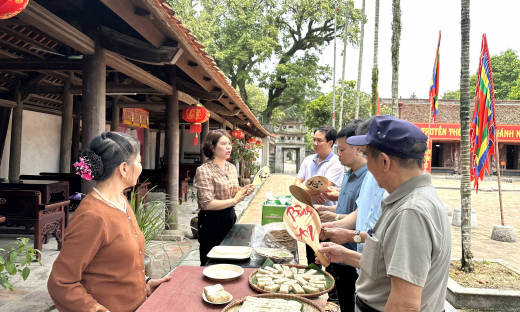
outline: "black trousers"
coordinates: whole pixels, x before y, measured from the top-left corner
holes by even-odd
[[[199,250],[200,254],[201,266],[204,266],[209,259],[207,255],[213,247],[220,245],[237,220],[234,206],[222,210],[208,211],[200,210],[198,217],[198,232],[199,236],[198,240],[200,244]]]
[[[358,277],[357,271],[354,267],[343,265],[336,264],[332,264],[335,280],[335,286],[337,294],[340,307],[342,312],[355,312],[355,284]]]

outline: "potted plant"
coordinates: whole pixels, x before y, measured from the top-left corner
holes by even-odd
[[[241,173],[240,177],[242,181],[242,186],[250,184],[251,182],[250,178],[252,174],[257,173],[254,170],[253,163],[255,163],[259,155],[258,150],[258,146],[254,143],[244,143],[240,140],[235,139],[233,142],[233,146],[230,157],[233,163],[239,163],[241,167]]]
[[[41,261],[37,258],[37,254],[41,252],[28,245],[30,238],[17,238],[16,242],[12,243],[6,248],[0,248],[0,285],[4,288],[13,291],[12,285],[9,281],[9,275],[13,276],[19,273],[25,281],[27,279],[30,273],[30,268],[28,267],[32,261],[38,261],[39,264],[42,265]],[[20,262],[20,264],[16,263]]]
[[[171,212],[167,207],[174,207],[174,209],[179,209],[183,213],[184,213],[177,204],[167,198],[163,201],[161,200],[147,201],[148,195],[154,188],[150,189],[144,196],[140,196],[138,190],[134,188],[131,194],[130,205],[134,212],[139,227],[144,236],[145,242],[145,271],[147,276],[151,276],[152,272],[151,261],[151,257],[156,257],[150,253],[151,245],[154,244],[154,239],[163,232],[167,225],[175,221],[175,220]]]

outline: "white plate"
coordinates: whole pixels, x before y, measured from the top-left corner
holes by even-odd
[[[229,300],[225,302],[220,303],[216,303],[212,302],[207,299],[205,294],[203,290],[202,296],[203,300],[207,302],[207,303],[219,305],[217,304],[225,304],[231,302],[233,299],[233,297],[230,293],[231,297],[230,300]]]
[[[243,268],[235,265],[227,264],[219,264],[213,265],[208,267],[203,270],[203,275],[207,277],[211,280],[219,282],[231,281],[236,279],[240,277],[244,272]]]
[[[207,255],[208,258],[219,259],[226,259],[243,260],[249,258],[251,254],[252,248],[247,246],[215,246]]]

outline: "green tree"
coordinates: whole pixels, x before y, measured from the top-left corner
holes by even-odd
[[[332,103],[333,95],[331,91],[329,94],[323,94],[307,104],[305,112],[305,124],[308,126],[310,130],[315,129],[320,126],[330,124],[332,117]],[[345,101],[345,108],[343,114],[342,119],[345,124],[355,118],[356,108],[356,101],[357,93],[355,89],[356,85],[356,81],[347,81],[342,84],[344,87],[337,86],[337,90],[344,91]],[[371,107],[371,95],[362,92],[360,95],[360,115],[363,119],[369,116]],[[338,99],[340,92],[337,92],[336,98]],[[338,125],[339,130],[344,125]]]
[[[461,166],[462,176],[460,189],[461,199],[461,225],[462,247],[461,267],[463,271],[467,273],[474,272],[473,254],[471,250],[471,188],[470,173],[470,141],[469,137],[470,117],[470,86],[469,67],[470,63],[469,58],[470,22],[470,0],[462,0],[461,5],[461,69],[460,84],[461,88],[460,93],[460,112],[461,134]]]
[[[411,99],[417,99],[416,93],[414,92],[412,92],[412,94],[410,96]]]
[[[460,98],[460,88],[459,90],[451,91],[448,90],[443,93],[442,98],[443,99],[448,99],[459,100]]]
[[[498,55],[491,56],[491,62],[493,77],[495,99],[500,100],[506,100],[510,99],[509,95],[513,86],[515,86],[520,74],[520,60],[516,51],[512,49],[509,49],[504,52],[502,52]]]
[[[255,115],[255,116],[259,116],[264,111],[267,106],[267,94],[265,90],[253,84],[247,84],[246,89],[249,101],[249,106],[251,110]],[[273,116],[271,121],[274,125],[278,125],[280,121],[284,120],[286,117],[285,111],[280,108],[276,108],[273,112]]]
[[[212,56],[221,70],[228,75],[232,86],[241,90],[240,94],[243,100],[248,103],[246,84],[252,82],[252,78],[260,73],[259,65],[270,58],[273,52],[278,45],[278,31],[272,11],[276,3],[270,0],[179,0],[174,2],[170,0],[170,4],[183,21],[206,47],[207,52]]]
[[[309,99],[309,93],[313,93],[319,89],[318,83],[330,80],[330,67],[318,65],[322,51],[334,38],[334,3],[320,0],[306,0],[284,1],[279,0],[276,22],[280,35],[279,45],[275,50],[274,62],[276,66],[274,70],[261,77],[262,82],[261,86],[268,89],[268,104],[263,113],[265,121],[271,119],[273,110],[278,107],[284,108],[304,105]],[[351,26],[346,33],[351,42],[356,43],[359,30],[357,24],[361,17],[361,11],[354,9],[354,2],[348,2],[349,8],[349,17],[352,21]],[[338,35],[343,31],[345,5],[339,6],[337,23]]]
[[[393,18],[392,25],[391,51],[392,55],[392,115],[398,118],[398,92],[399,70],[399,51],[400,47],[401,27],[401,19],[400,0],[393,0],[392,5]]]

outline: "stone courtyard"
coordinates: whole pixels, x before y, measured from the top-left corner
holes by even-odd
[[[481,190],[478,194],[472,193],[472,205],[477,214],[478,227],[472,230],[472,249],[476,260],[503,259],[520,269],[520,242],[510,243],[497,242],[490,239],[491,231],[494,225],[500,223],[500,215],[498,201],[498,192],[493,190],[496,186],[496,181],[483,181],[481,185]],[[27,281],[23,281],[19,275],[11,278],[15,291],[0,289],[0,311],[56,311],[46,289],[46,282],[52,268],[52,264],[58,255],[56,240],[50,239],[49,243],[44,245],[42,253],[43,267],[34,262],[31,266],[31,273]],[[198,206],[188,198],[188,203],[183,203],[180,207],[184,213],[179,213],[178,217],[179,229],[182,231],[178,241],[157,241],[152,244],[150,252],[156,255],[153,265],[153,277],[159,277],[165,275],[179,265],[189,265],[196,266],[200,265],[198,254],[198,244],[191,231],[189,224]],[[256,193],[237,206],[238,223],[261,223],[261,203],[266,200],[265,193],[272,190],[274,194],[289,194],[288,186],[294,182],[295,175],[272,174],[259,189]],[[520,208],[518,204],[520,197],[520,182],[503,183],[504,218],[507,224],[515,228],[517,236],[520,236]],[[434,176],[433,182],[442,200],[453,208],[458,207],[460,201],[458,186],[461,180],[447,179],[441,176]],[[452,257],[456,258],[461,256],[460,235],[460,228],[452,226]],[[17,237],[13,235],[1,235],[0,240],[0,248]],[[447,311],[457,311],[447,305]]]

